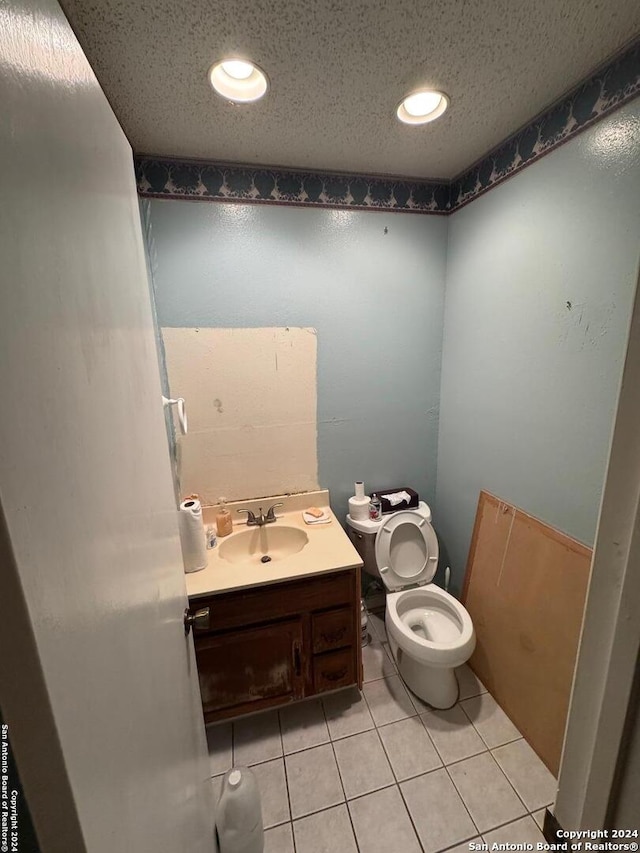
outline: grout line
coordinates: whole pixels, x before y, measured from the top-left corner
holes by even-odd
[[[286,758],[284,754],[284,744],[282,736],[282,723],[279,709],[277,712],[278,725],[283,753],[282,759],[284,772],[285,786],[289,811],[289,815],[291,827],[291,835],[292,839],[293,853],[296,853],[296,848],[295,835],[293,827],[293,817],[291,805],[291,798],[290,794],[288,776]]]
[[[348,807],[348,803],[340,769],[336,754],[333,740],[329,740],[332,752],[344,798],[344,802],[347,813],[352,831],[353,836],[357,851],[360,851],[360,847],[352,819],[350,810]],[[330,732],[323,701],[320,704],[327,729],[330,736]]]
[[[504,777],[507,781],[510,786],[525,809],[526,813],[530,813],[529,807],[526,804],[514,786],[506,773],[499,764],[496,759],[493,755],[489,749],[489,754],[494,763],[499,771]]]
[[[488,748],[492,752],[496,750],[502,749],[504,746],[508,746],[517,743],[521,741],[527,742],[522,734],[520,737]]]
[[[444,769],[458,797],[462,803],[464,808],[467,813],[472,824],[476,828],[477,834],[481,836],[482,834],[478,827],[476,822],[473,818],[469,809],[462,795],[455,784],[455,782],[448,769],[448,766],[445,765]]]
[[[348,806],[349,803],[359,800],[371,795],[390,788],[394,788],[398,787],[397,783],[392,782],[368,792],[351,797],[350,799],[317,809],[311,811],[292,819],[293,823],[297,822],[311,816],[319,814],[325,811],[343,806]]]
[[[473,753],[462,758],[456,759],[454,761],[450,761],[443,766],[448,767],[454,766],[476,757],[487,754],[491,751],[487,748],[482,750],[479,752]]]
[[[516,731],[518,731],[518,736],[502,743],[491,746],[480,730],[475,724],[471,716],[464,707],[463,702],[461,701],[457,703],[459,704],[468,720],[473,726],[480,738],[486,745],[489,750],[495,749],[515,742],[519,740],[525,740],[524,735],[521,734],[516,726]],[[507,716],[503,710],[498,704],[496,700],[489,694],[503,715]],[[508,717],[510,723],[515,726]],[[476,697],[468,697],[471,698],[478,698]]]
[[[397,675],[397,671],[388,675],[381,675],[375,678],[369,678],[363,679],[363,685],[368,684],[387,679],[393,675]]]
[[[419,834],[416,827],[414,820],[403,792],[399,783],[397,786],[401,798],[415,835],[419,846],[423,853],[426,853],[425,849],[423,845]]]
[[[452,777],[448,770],[448,766],[443,760],[443,767],[450,781],[453,786],[454,790],[462,803],[470,819],[472,824],[477,831],[478,835],[482,836],[481,835],[480,831],[468,808],[464,799],[458,790]],[[439,752],[435,743],[435,740],[433,742],[436,749],[442,760],[442,757]],[[425,725],[425,729],[427,728],[423,720],[423,725]],[[462,759],[459,761],[463,761],[467,759]],[[460,763],[458,762],[451,762],[454,763]],[[458,706],[460,703],[458,700]]]
[[[501,829],[527,817],[531,817],[534,822],[536,827],[542,835],[542,830],[535,821],[535,818],[533,818],[533,812],[528,812],[527,814],[519,816],[499,825],[485,831],[481,836],[484,842],[484,834],[488,834],[496,830]]]
[[[499,749],[505,746],[507,746],[522,740],[528,743],[524,735],[520,734],[519,737],[506,741],[497,745],[487,747],[491,750]]]
[[[460,845],[470,842],[473,838],[478,837],[484,842],[483,836],[479,833],[476,835],[472,835],[460,841],[441,849],[433,852],[436,853],[445,853],[450,850],[454,849]]]
[[[436,752],[440,759],[444,768],[461,762],[489,751],[489,749],[480,737],[481,742],[486,748],[479,752],[464,756],[464,757],[447,762],[438,748],[436,741],[431,736],[423,716],[419,714],[418,716],[430,739]],[[434,711],[438,709],[430,709]],[[473,724],[469,721],[472,726]]]
[[[420,837],[418,833],[412,816],[405,799],[391,762],[389,762],[393,776],[396,781],[395,786],[397,789],[412,827],[419,847],[425,853]],[[382,745],[383,750],[386,756],[386,751],[378,730],[378,725],[375,720],[371,711],[368,700],[363,691],[363,698],[369,709],[369,712],[374,723],[374,728]],[[390,725],[393,723],[388,723],[385,725]],[[417,719],[420,719],[419,714]],[[401,683],[404,684],[401,680],[400,678]]]
[[[458,790],[452,777],[448,769],[449,766],[462,762],[473,756],[468,756],[457,761],[447,764],[444,760],[434,740],[432,738],[432,742],[437,753],[442,761],[443,767],[455,791],[463,805],[473,825],[477,831],[478,835],[481,835],[476,823],[471,814],[461,794]],[[424,720],[419,716],[428,735],[429,732]],[[477,754],[484,754],[487,750]],[[460,699],[456,704],[460,705]],[[471,725],[473,726],[473,724],[470,720]],[[480,740],[484,743],[484,741]],[[459,688],[459,681],[458,686]]]
[[[480,755],[488,754],[493,761],[500,772],[504,776],[508,783],[515,793],[518,800],[523,806],[525,809],[525,814],[514,817],[503,823],[484,831],[478,831],[484,842],[484,832],[491,832],[495,830],[508,825],[527,816],[532,816],[532,812],[528,808],[515,789],[506,775],[502,770],[493,756],[490,750],[485,751],[487,752],[480,753]],[[468,809],[463,796],[458,788],[454,780],[449,773],[450,778],[473,823],[476,828],[478,828],[476,823]]]
[[[377,735],[383,751],[388,763],[397,788],[414,832],[416,839],[421,850],[425,853],[425,850],[416,827],[412,814],[406,801],[398,778],[377,726],[376,725],[375,731]],[[427,774],[419,774],[423,776]]]

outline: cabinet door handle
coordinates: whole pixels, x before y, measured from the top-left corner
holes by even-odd
[[[293,651],[294,669],[296,676],[301,676],[301,655],[299,641],[295,641],[293,647]]]

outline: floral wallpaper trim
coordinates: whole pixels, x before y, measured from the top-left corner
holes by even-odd
[[[137,157],[135,163],[139,195],[143,196],[224,201],[234,201],[354,209],[397,210],[408,212],[447,214],[449,207],[449,184],[445,182],[424,181],[354,175],[336,174],[242,166],[165,158]]]
[[[173,158],[140,156],[135,158],[138,193],[144,197],[274,204],[446,215],[453,212],[537,160],[640,94],[640,40],[517,133],[510,137],[457,178],[449,182],[355,175],[245,166]]]
[[[450,213],[471,201],[564,143],[640,94],[640,40],[629,49],[583,83],[521,130],[507,139],[451,183]]]

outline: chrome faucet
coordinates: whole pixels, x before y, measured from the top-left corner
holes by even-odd
[[[238,509],[237,513],[247,513],[247,526],[263,526],[267,524],[275,522],[277,518],[275,514],[275,509],[284,505],[283,503],[276,503],[267,510],[266,516],[263,514],[262,507],[259,507],[259,515],[256,515],[253,511],[246,509]]]

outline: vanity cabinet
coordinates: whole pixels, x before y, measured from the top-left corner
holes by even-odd
[[[275,706],[354,684],[362,686],[360,631],[360,585],[359,568],[190,599],[191,609],[210,607],[210,623],[208,629],[195,629],[194,640],[205,722],[211,722]]]

